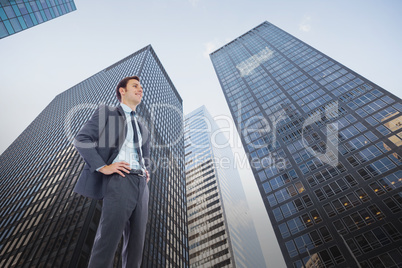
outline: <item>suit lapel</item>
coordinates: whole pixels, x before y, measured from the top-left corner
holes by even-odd
[[[113,114],[113,119],[108,121],[111,123],[108,126],[110,133],[109,132],[110,145],[112,145],[109,150],[112,150],[110,158],[108,159],[109,165],[116,158],[124,142],[127,135],[127,124],[126,119],[123,108],[119,105],[120,106],[117,106],[114,113]]]
[[[128,130],[127,127],[127,120],[123,109],[120,104],[117,109],[118,115],[118,150],[119,152],[126,138]]]

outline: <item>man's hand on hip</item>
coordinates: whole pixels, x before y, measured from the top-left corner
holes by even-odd
[[[125,177],[124,173],[122,172],[129,173],[130,173],[130,165],[126,162],[122,161],[120,162],[116,162],[109,165],[107,165],[101,168],[99,171],[100,172],[106,175],[110,175],[116,173],[117,173],[123,177]]]
[[[145,169],[146,175],[147,184],[149,182],[150,178],[149,172],[146,170]]]

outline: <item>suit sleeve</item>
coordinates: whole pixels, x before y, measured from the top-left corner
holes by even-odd
[[[95,172],[99,168],[107,164],[105,162],[101,157],[98,152],[98,144],[100,131],[102,131],[104,127],[106,122],[100,122],[105,124],[99,127],[100,121],[100,115],[105,115],[106,110],[106,106],[102,105],[97,108],[97,109],[89,121],[85,124],[78,133],[74,140],[74,145],[77,150],[83,158],[88,165],[91,172]]]

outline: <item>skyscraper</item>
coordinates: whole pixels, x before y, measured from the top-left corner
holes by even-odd
[[[252,218],[248,208],[247,202],[239,175],[233,164],[234,157],[227,140],[207,110],[203,105],[186,116],[185,121],[185,159],[188,214],[190,267],[266,267]]]
[[[401,99],[322,53],[268,22],[264,22],[255,28],[215,51],[210,56],[248,157],[262,197],[288,267],[359,267],[387,267],[396,267],[402,265],[401,245],[402,197],[401,145],[402,133],[402,103]]]
[[[0,39],[16,33],[42,23],[76,10],[76,7],[73,0],[0,0]]]
[[[185,192],[182,100],[151,46],[149,45],[92,76],[58,95],[12,144],[0,157],[0,267],[86,267],[100,216],[101,203],[75,194],[72,190],[83,167],[84,163],[72,144],[72,139],[84,123],[90,118],[98,104],[103,103],[114,105],[118,104],[114,88],[123,77],[137,75],[141,78],[141,83],[144,89],[143,101],[138,108],[138,113],[151,132],[151,158],[154,162],[154,168],[149,186],[150,190],[149,213],[143,259],[143,267],[188,267],[187,221]],[[115,260],[115,268],[120,264],[120,255],[118,251]]]

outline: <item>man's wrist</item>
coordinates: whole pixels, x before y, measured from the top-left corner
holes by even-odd
[[[104,165],[96,169],[97,172],[100,172],[101,169],[107,165]]]

